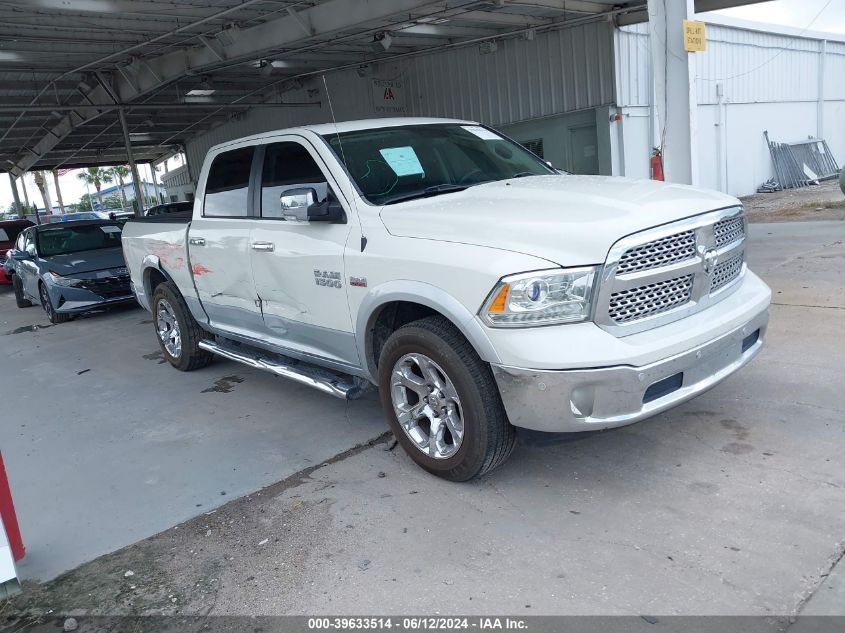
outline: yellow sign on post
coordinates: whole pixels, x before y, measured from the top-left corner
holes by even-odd
[[[706,50],[706,42],[705,23],[700,21],[683,20],[684,36],[684,47],[687,52],[700,52]]]

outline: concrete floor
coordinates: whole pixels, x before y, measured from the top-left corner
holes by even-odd
[[[0,355],[4,360],[2,385],[4,394],[2,433],[0,441],[28,554],[18,567],[22,578],[46,580],[91,559],[157,533],[191,517],[321,462],[387,430],[376,398],[348,404],[263,372],[225,361],[196,372],[182,373],[163,363],[149,314],[136,306],[114,310],[51,327],[40,307],[17,309],[10,289],[0,293]]]
[[[767,348],[748,368],[694,401],[637,425],[544,449],[518,448],[509,462],[490,476],[464,485],[449,484],[421,472],[403,453],[378,446],[356,451],[80,568],[29,596],[29,605],[83,613],[311,614],[315,613],[718,614],[795,615],[806,606],[812,613],[845,614],[841,570],[835,569],[845,542],[845,338],[845,222],[751,225],[751,266],[772,285],[775,298]],[[25,575],[46,577],[58,569],[138,539],[221,502],[220,490],[230,497],[247,492],[383,431],[381,416],[373,399],[350,406],[224,362],[194,374],[180,374],[143,357],[156,351],[145,313],[131,310],[44,330],[0,337],[9,367],[21,367],[5,377],[15,432],[2,442],[30,554],[22,569]],[[5,296],[2,311],[9,330],[44,319],[35,311],[15,311]],[[224,376],[244,377],[229,393],[202,392]]]

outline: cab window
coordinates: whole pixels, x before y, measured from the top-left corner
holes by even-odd
[[[252,160],[254,153],[254,147],[247,147],[224,152],[215,157],[210,168],[207,180],[204,201],[204,215],[212,217],[246,217],[248,213],[248,189]]]
[[[261,217],[282,219],[282,212],[280,197],[286,190],[300,188],[312,188],[316,190],[318,200],[323,200],[327,197],[328,187],[327,180],[323,172],[306,148],[301,144],[294,142],[283,142],[269,145],[266,148],[262,172],[261,191]]]

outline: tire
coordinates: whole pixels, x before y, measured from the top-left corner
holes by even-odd
[[[396,438],[411,458],[428,472],[451,481],[466,481],[491,471],[507,459],[514,448],[516,436],[515,429],[509,423],[491,370],[460,332],[445,318],[437,316],[414,321],[399,328],[387,340],[380,354],[378,374],[381,400],[390,426]],[[452,427],[463,432],[458,441],[451,431]],[[428,400],[415,394],[429,392]],[[414,386],[408,388],[408,377]],[[434,442],[431,434],[437,428]],[[435,376],[433,381],[423,376]]]
[[[24,292],[22,283],[17,275],[12,275],[12,282],[17,308],[23,308],[30,307],[33,305],[31,301],[26,298]]]
[[[39,283],[39,291],[41,304],[47,316],[52,324],[58,324],[67,322],[71,317],[71,315],[57,312],[53,305],[48,293],[46,287],[43,283]]]
[[[192,371],[209,365],[213,360],[213,354],[199,348],[199,342],[208,335],[198,324],[191,314],[178,288],[171,282],[163,282],[155,288],[152,305],[153,321],[162,354],[171,365],[181,371]]]
[[[839,181],[840,187],[844,195],[845,193],[845,168],[844,166],[840,174]]]

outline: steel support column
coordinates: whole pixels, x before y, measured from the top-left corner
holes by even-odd
[[[14,176],[10,171],[8,174],[9,180],[16,209],[16,213],[20,213],[22,209],[19,194],[16,183],[16,180]]]
[[[649,25],[652,71],[654,82],[654,105],[657,115],[657,131],[658,143],[663,155],[664,173],[666,181],[695,185],[699,183],[698,150],[696,64],[695,53],[687,53],[684,48],[683,19],[695,19],[694,0],[648,0]]]
[[[141,217],[143,209],[144,199],[144,190],[143,183],[139,175],[132,151],[129,133],[124,110],[119,108],[118,113],[123,133],[126,153],[133,179],[135,192],[135,197],[133,202],[133,206],[137,217]]]

